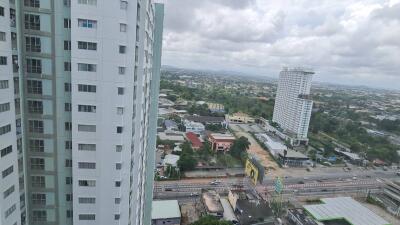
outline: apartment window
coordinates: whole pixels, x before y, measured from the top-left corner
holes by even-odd
[[[86,112],[95,113],[96,111],[96,106],[92,105],[78,105],[78,111],[81,112]]]
[[[29,120],[28,123],[29,132],[34,133],[44,133],[44,126],[43,121],[39,120]]]
[[[119,53],[121,54],[125,54],[126,52],[126,46],[120,45],[119,46]]]
[[[121,152],[123,148],[123,146],[121,145],[116,145],[116,152]]]
[[[63,2],[64,6],[69,8],[70,6],[71,8],[71,0],[64,0]]]
[[[78,183],[79,186],[86,187],[95,187],[96,185],[96,181],[94,180],[79,180]]]
[[[137,21],[140,21],[140,6],[138,2],[137,7]]]
[[[115,198],[115,204],[120,204],[121,200],[121,198]]]
[[[94,72],[96,72],[97,68],[97,66],[98,65],[94,64],[78,63],[78,71]]]
[[[65,181],[66,185],[71,185],[72,183],[72,177],[66,177]]]
[[[82,204],[95,204],[96,202],[96,198],[92,197],[82,197],[78,198],[79,203]]]
[[[27,71],[28,73],[32,73],[41,74],[42,72],[42,64],[40,59],[36,59],[28,58],[26,60]]]
[[[72,218],[73,216],[73,211],[71,210],[67,210],[66,213],[66,217],[68,218]]]
[[[67,40],[65,40],[64,43],[64,50],[71,50],[71,41]]]
[[[121,0],[120,3],[120,9],[126,10],[128,6],[128,2],[125,0]]]
[[[8,80],[0,80],[0,89],[5,89],[9,88],[9,85]]]
[[[95,220],[95,214],[79,214],[79,220]]]
[[[0,56],[0,65],[7,65],[7,57],[5,56]]]
[[[24,0],[24,5],[28,7],[39,8],[40,8],[40,0]]]
[[[71,71],[71,62],[64,62],[64,71]]]
[[[67,92],[71,92],[71,83],[64,83],[64,91]]]
[[[31,176],[31,181],[32,187],[40,188],[44,188],[46,186],[45,183],[45,177],[43,176]]]
[[[96,20],[82,19],[78,19],[78,27],[89,28],[97,28],[97,22]]]
[[[38,37],[25,37],[26,45],[26,51],[29,52],[41,52],[41,39]]]
[[[43,114],[43,102],[41,101],[32,100],[28,100],[28,112],[32,114]]]
[[[10,103],[3,103],[1,104],[0,105],[0,113],[3,112],[9,111],[10,109]]]
[[[12,152],[12,145],[9,146],[4,148],[0,150],[1,157],[4,157]]]
[[[121,181],[115,181],[115,187],[120,187],[121,185]]]
[[[65,149],[68,150],[72,150],[72,141],[65,141]]]
[[[140,36],[139,31],[139,27],[137,24],[136,29],[136,42],[139,42]]]
[[[118,87],[118,95],[123,95],[124,93],[124,88],[122,87]]]
[[[65,122],[65,131],[71,131],[72,129],[72,122]]]
[[[121,126],[117,126],[117,133],[122,133],[123,131],[123,127]]]
[[[124,111],[124,108],[122,107],[117,107],[117,115],[123,115]]]
[[[4,16],[4,7],[1,7],[0,5],[0,16]]]
[[[34,80],[28,80],[27,83],[27,92],[30,94],[42,94],[42,81]]]
[[[126,32],[127,30],[127,24],[121,23],[120,24],[120,32]]]
[[[44,170],[45,168],[45,162],[44,158],[32,158],[30,159],[31,169],[38,170]]]
[[[40,17],[39,15],[29,14],[25,14],[24,19],[25,29],[36,30],[40,30]]]
[[[66,159],[65,162],[65,167],[72,167],[72,160],[70,159]]]
[[[15,191],[15,186],[13,185],[7,189],[3,192],[3,198],[5,199]]]
[[[32,220],[34,223],[39,222],[46,222],[47,220],[47,211],[43,210],[34,210],[36,211],[32,211]]]
[[[11,166],[6,169],[2,171],[2,177],[3,179],[9,175],[13,172],[13,166]]]
[[[78,0],[78,4],[93,5],[97,5],[97,0]]]
[[[138,62],[139,58],[138,53],[139,55],[139,50],[138,46],[135,46],[135,62]],[[137,72],[136,70],[134,71]],[[136,69],[136,65],[135,68]]]
[[[31,152],[44,152],[44,140],[36,139],[30,139],[29,142],[29,148]]]
[[[32,203],[35,205],[46,205],[46,194],[40,193],[32,193],[31,198],[32,196]]]
[[[78,49],[89,50],[97,50],[97,43],[91,42],[78,41]]]
[[[90,162],[78,162],[78,168],[83,169],[96,169],[96,163]]]
[[[72,111],[72,107],[71,103],[65,103],[64,105],[64,109],[67,113],[68,112]]]
[[[119,220],[120,218],[120,214],[115,214],[114,217],[115,220]]]
[[[118,67],[118,71],[120,75],[124,75],[126,71],[126,67]]]
[[[64,28],[70,29],[71,27],[71,19],[68,18],[64,18]]]
[[[95,93],[96,91],[96,86],[94,85],[88,85],[82,84],[78,84],[78,91],[81,92],[90,92]]]
[[[122,166],[122,163],[116,163],[115,167],[116,165],[116,170],[121,170]]]
[[[11,131],[11,125],[9,124],[1,127],[0,128],[0,135],[6,134],[7,133]]]
[[[66,194],[66,200],[67,202],[71,202],[73,199],[72,194]]]
[[[96,144],[78,144],[78,150],[83,151],[95,151],[96,149]]]
[[[1,32],[0,30],[0,41],[6,41],[6,33],[5,32]]]
[[[7,218],[16,210],[16,206],[14,203],[12,206],[5,211],[5,218]]]
[[[85,125],[79,124],[78,127],[78,131],[85,132],[96,132],[96,125]]]

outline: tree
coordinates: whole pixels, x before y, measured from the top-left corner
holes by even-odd
[[[246,150],[249,148],[250,144],[250,143],[247,138],[242,136],[234,141],[230,149],[230,154],[234,157],[239,159],[243,156],[242,153],[247,151]]]
[[[193,156],[193,150],[189,142],[186,141],[181,145],[182,151],[180,158],[177,163],[181,171],[186,171],[193,170],[195,167],[197,163],[197,161]]]
[[[191,224],[192,225],[232,225],[232,223],[227,221],[217,219],[216,217],[210,216],[203,216],[197,221]]]

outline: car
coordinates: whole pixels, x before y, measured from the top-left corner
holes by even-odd
[[[366,178],[371,178],[371,175],[366,175]]]
[[[353,176],[352,178],[353,180],[357,180],[357,176]]]
[[[195,192],[191,193],[190,192],[190,196],[199,196],[199,193]]]
[[[299,181],[298,184],[304,184],[304,181]]]
[[[165,191],[172,191],[172,188],[165,188]]]

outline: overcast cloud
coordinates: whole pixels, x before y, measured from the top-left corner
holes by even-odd
[[[283,65],[313,67],[317,73],[314,80],[338,83],[364,85],[400,89],[400,0],[255,0],[167,0],[165,4],[165,16],[163,50],[163,64],[185,68],[236,71],[264,76],[277,77],[280,69]]]

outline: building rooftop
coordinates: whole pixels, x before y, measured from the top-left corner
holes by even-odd
[[[177,200],[161,200],[157,201],[153,201],[152,204],[152,219],[161,219],[176,218],[180,218],[181,214],[178,202]]]
[[[300,152],[289,149],[288,148],[286,158],[294,158],[305,159],[309,159],[309,157]],[[284,156],[284,152],[282,151],[281,150],[278,154],[282,156],[282,157]]]
[[[163,140],[168,140],[180,142],[183,142],[184,140],[183,132],[173,131],[166,131],[164,132],[160,132],[157,134],[160,139]]]
[[[225,119],[224,117],[220,117],[206,116],[186,116],[185,119],[196,122],[205,123],[222,123]]]
[[[353,225],[389,225],[389,223],[377,215],[376,214],[353,199],[349,197],[339,197],[337,198],[324,198],[320,200],[324,203],[323,204],[313,205],[305,205],[304,207],[316,220],[321,221],[326,221],[338,219],[343,219]]]
[[[236,215],[241,225],[250,225],[257,224],[264,225],[270,225],[268,224],[274,225],[272,216],[273,218],[272,210],[268,205],[267,203],[261,201],[255,200],[254,200],[241,199],[237,200],[237,209],[238,213]]]
[[[165,156],[165,157],[163,161],[164,165],[169,165],[176,166],[178,161],[180,158],[180,156],[172,154],[168,154],[166,155]]]
[[[215,133],[210,133],[209,136],[214,139],[217,140],[234,140],[236,139],[233,135],[229,134]]]
[[[193,148],[199,148],[203,146],[202,142],[200,140],[196,134],[192,132],[188,132],[186,133],[186,137],[191,143]]]
[[[208,191],[203,193],[202,195],[202,199],[205,205],[208,212],[213,213],[221,213],[221,215],[224,211],[224,210],[220,201],[220,196],[215,191],[211,190]]]

